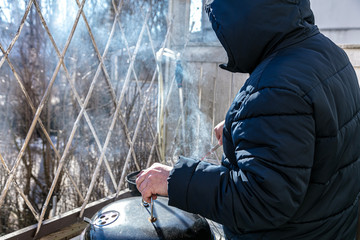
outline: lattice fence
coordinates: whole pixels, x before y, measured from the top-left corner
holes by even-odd
[[[119,193],[124,186],[124,178],[131,170],[139,170],[160,159],[161,151],[158,147],[159,134],[156,130],[158,82],[158,71],[164,63],[159,61],[164,53],[163,49],[169,43],[171,22],[167,19],[160,38],[156,32],[160,28],[154,24],[154,19],[159,18],[159,9],[155,9],[151,1],[139,2],[138,7],[133,15],[125,14],[131,12],[130,5],[122,0],[103,3],[112,11],[107,12],[107,21],[100,26],[95,27],[86,15],[98,6],[96,2],[83,0],[66,1],[68,5],[62,16],[52,19],[47,17],[52,9],[39,0],[28,0],[23,7],[23,15],[11,26],[0,23],[10,42],[0,38],[0,71],[1,89],[0,107],[2,122],[0,148],[0,187],[1,231],[6,232],[6,225],[15,225],[25,220],[19,218],[9,206],[16,206],[20,212],[27,212],[28,223],[38,223],[38,232],[45,218],[82,206],[80,217],[89,202],[114,193]],[[61,29],[54,27],[54,21],[64,21]],[[2,19],[15,16],[7,15],[2,6]],[[129,26],[124,25],[128,17],[135,25]],[[18,20],[17,32],[11,32],[16,24]],[[39,38],[46,44],[39,46]],[[73,25],[66,29],[65,23]]]

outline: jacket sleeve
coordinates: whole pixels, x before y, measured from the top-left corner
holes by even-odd
[[[238,108],[233,105],[227,115],[224,130],[224,152],[235,159],[236,164],[218,166],[188,158],[181,157],[175,166],[168,180],[169,204],[190,212],[196,213],[220,223],[236,231],[249,231],[271,229],[281,225],[288,221],[296,212],[304,198],[310,178],[311,168],[313,163],[315,143],[315,126],[313,118],[311,105],[295,92],[286,89],[266,88],[249,95]]]

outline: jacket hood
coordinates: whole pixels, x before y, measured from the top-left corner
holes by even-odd
[[[228,58],[228,63],[219,66],[232,72],[236,72],[251,73],[255,68],[266,56],[279,49],[299,42],[317,33],[317,28],[314,24],[314,17],[310,8],[310,4],[309,0],[209,0],[205,7],[214,30],[219,40],[227,52]]]

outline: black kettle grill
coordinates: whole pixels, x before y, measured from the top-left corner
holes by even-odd
[[[159,196],[154,202],[153,207],[153,215],[154,219],[151,219],[151,208],[150,204],[144,203],[141,196],[135,196],[140,193],[136,193],[137,189],[129,186],[135,192],[133,197],[127,198],[109,204],[96,213],[92,218],[89,224],[81,234],[81,239],[84,240],[104,239],[111,240],[134,239],[139,240],[172,239],[176,240],[185,239],[214,239],[212,232],[207,221],[201,216],[183,211],[174,207],[168,206],[168,198]],[[129,185],[135,184],[134,177],[138,173],[131,173],[126,179]]]

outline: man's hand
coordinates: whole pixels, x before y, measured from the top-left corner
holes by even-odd
[[[151,196],[155,201],[156,197],[156,194],[164,196],[168,196],[168,184],[167,179],[172,169],[172,167],[158,163],[154,163],[151,167],[140,172],[136,180],[136,185],[138,189],[142,195],[143,200],[149,203],[151,202]]]
[[[216,125],[214,129],[215,135],[217,139],[219,144],[222,145],[223,143],[223,138],[222,140],[223,135],[223,131],[225,120],[221,122]]]

